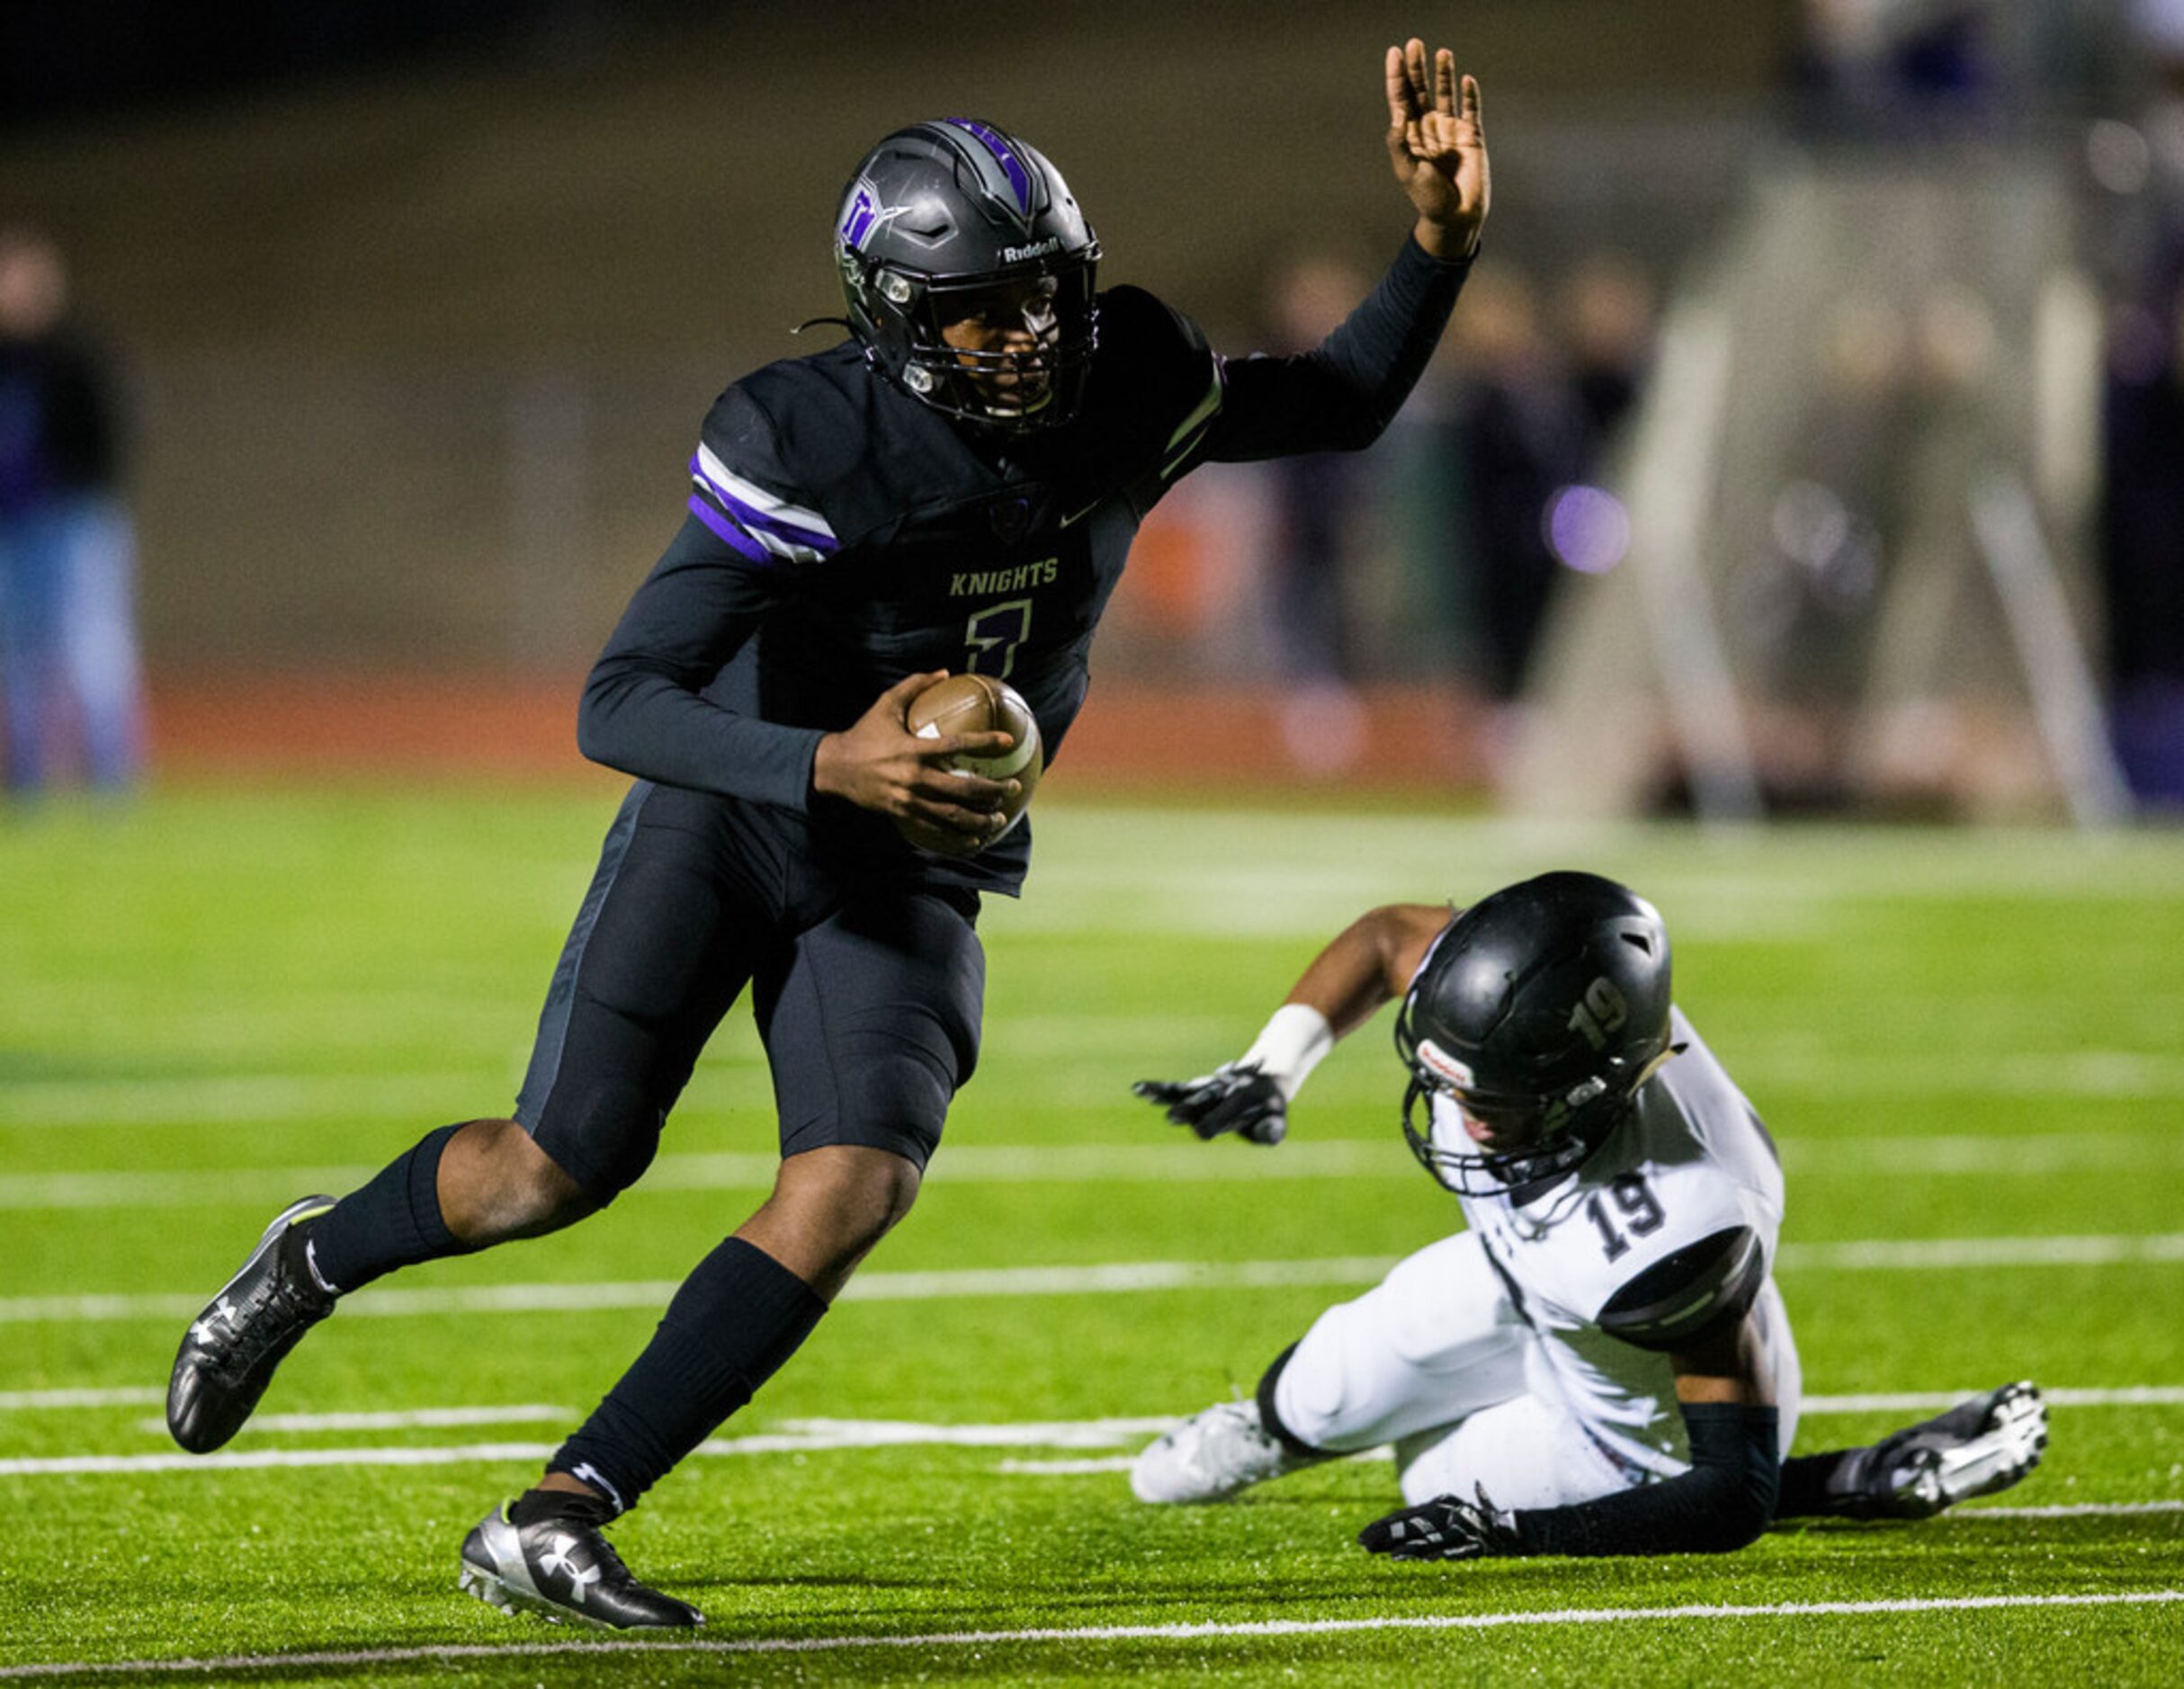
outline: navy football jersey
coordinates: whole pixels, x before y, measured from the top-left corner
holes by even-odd
[[[924,857],[901,842],[885,818],[809,792],[818,737],[853,724],[887,686],[914,672],[944,668],[1006,678],[1034,710],[1051,762],[1087,695],[1088,645],[1141,522],[1168,487],[1195,463],[1362,445],[1379,433],[1416,380],[1454,301],[1465,266],[1437,264],[1409,242],[1378,290],[1317,352],[1289,359],[1222,360],[1190,320],[1141,289],[1116,288],[1099,298],[1098,345],[1079,416],[1051,433],[1007,433],[952,422],[875,372],[855,342],[764,367],[728,388],[712,407],[693,456],[685,525],[625,612],[587,685],[579,736],[587,755],[640,776],[769,807],[793,846],[831,860],[871,858],[933,882],[1015,891],[1028,862],[1029,822],[972,858]]]

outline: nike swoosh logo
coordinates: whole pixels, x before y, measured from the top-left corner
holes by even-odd
[[[1073,524],[1097,508],[1104,500],[1096,500],[1074,512],[1061,517],[1059,526],[1065,529]]]

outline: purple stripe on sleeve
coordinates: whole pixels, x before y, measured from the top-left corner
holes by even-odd
[[[700,495],[693,494],[688,502],[689,510],[715,534],[740,554],[752,560],[771,566],[778,560],[761,545],[738,530],[731,522]]]
[[[1028,174],[1006,138],[987,125],[969,119],[953,118],[943,121],[970,133],[983,143],[1000,164],[1016,195],[1020,210],[1027,213],[1031,210],[1032,187]]]
[[[814,531],[774,516],[739,499],[705,473],[699,458],[694,454],[689,466],[694,476],[722,505],[732,517],[746,527],[761,529],[790,543],[828,553],[838,549],[838,541],[831,533]]]

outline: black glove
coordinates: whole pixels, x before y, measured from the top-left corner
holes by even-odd
[[[1282,1142],[1286,1131],[1286,1102],[1277,1084],[1255,1066],[1225,1065],[1213,1073],[1183,1082],[1138,1081],[1132,1087],[1134,1094],[1165,1108],[1168,1122],[1189,1128],[1199,1139],[1208,1140],[1231,1131],[1254,1143],[1271,1146]]]
[[[1467,1501],[1447,1493],[1418,1506],[1401,1509],[1373,1523],[1359,1533],[1358,1542],[1368,1551],[1400,1559],[1453,1560],[1515,1554],[1520,1551],[1512,1515],[1496,1508],[1481,1486],[1475,1489],[1476,1501]]]

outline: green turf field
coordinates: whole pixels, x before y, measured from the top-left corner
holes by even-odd
[[[709,1611],[705,1641],[632,1646],[502,1617],[454,1591],[456,1546],[636,1353],[674,1282],[755,1203],[770,1166],[770,1091],[747,1016],[730,1017],[643,1185],[571,1232],[408,1273],[351,1302],[290,1361],[254,1424],[220,1457],[189,1461],[166,1440],[157,1404],[182,1325],[291,1196],[346,1189],[439,1122],[506,1110],[549,971],[613,800],[603,786],[570,792],[161,793],[119,818],[58,811],[0,830],[0,1680],[174,1681],[157,1662],[217,1660],[192,1681],[494,1682],[1307,1681],[1311,1682],[2184,1682],[2184,836],[1799,829],[1714,840],[1685,828],[1569,835],[1410,813],[1184,811],[1042,800],[1040,862],[1025,901],[989,905],[987,1044],[919,1205],[790,1370],[615,1533],[638,1571]],[[1316,1311],[1455,1222],[1395,1133],[1400,1074],[1378,1025],[1321,1068],[1280,1150],[1187,1141],[1126,1094],[1132,1077],[1187,1076],[1238,1051],[1322,938],[1373,901],[1472,894],[1554,864],[1598,868],[1651,895],[1678,943],[1679,999],[1777,1132],[1791,1180],[1782,1269],[1810,1391],[1803,1445],[1863,1441],[1951,1393],[2031,1375],[2055,1402],[2049,1461],[2019,1489],[1921,1527],[1787,1528],[1725,1559],[1405,1566],[1368,1559],[1350,1538],[1392,1499],[1384,1463],[1320,1467],[1222,1509],[1154,1511],[1132,1501],[1119,1467],[1158,1424],[1249,1384]]]

